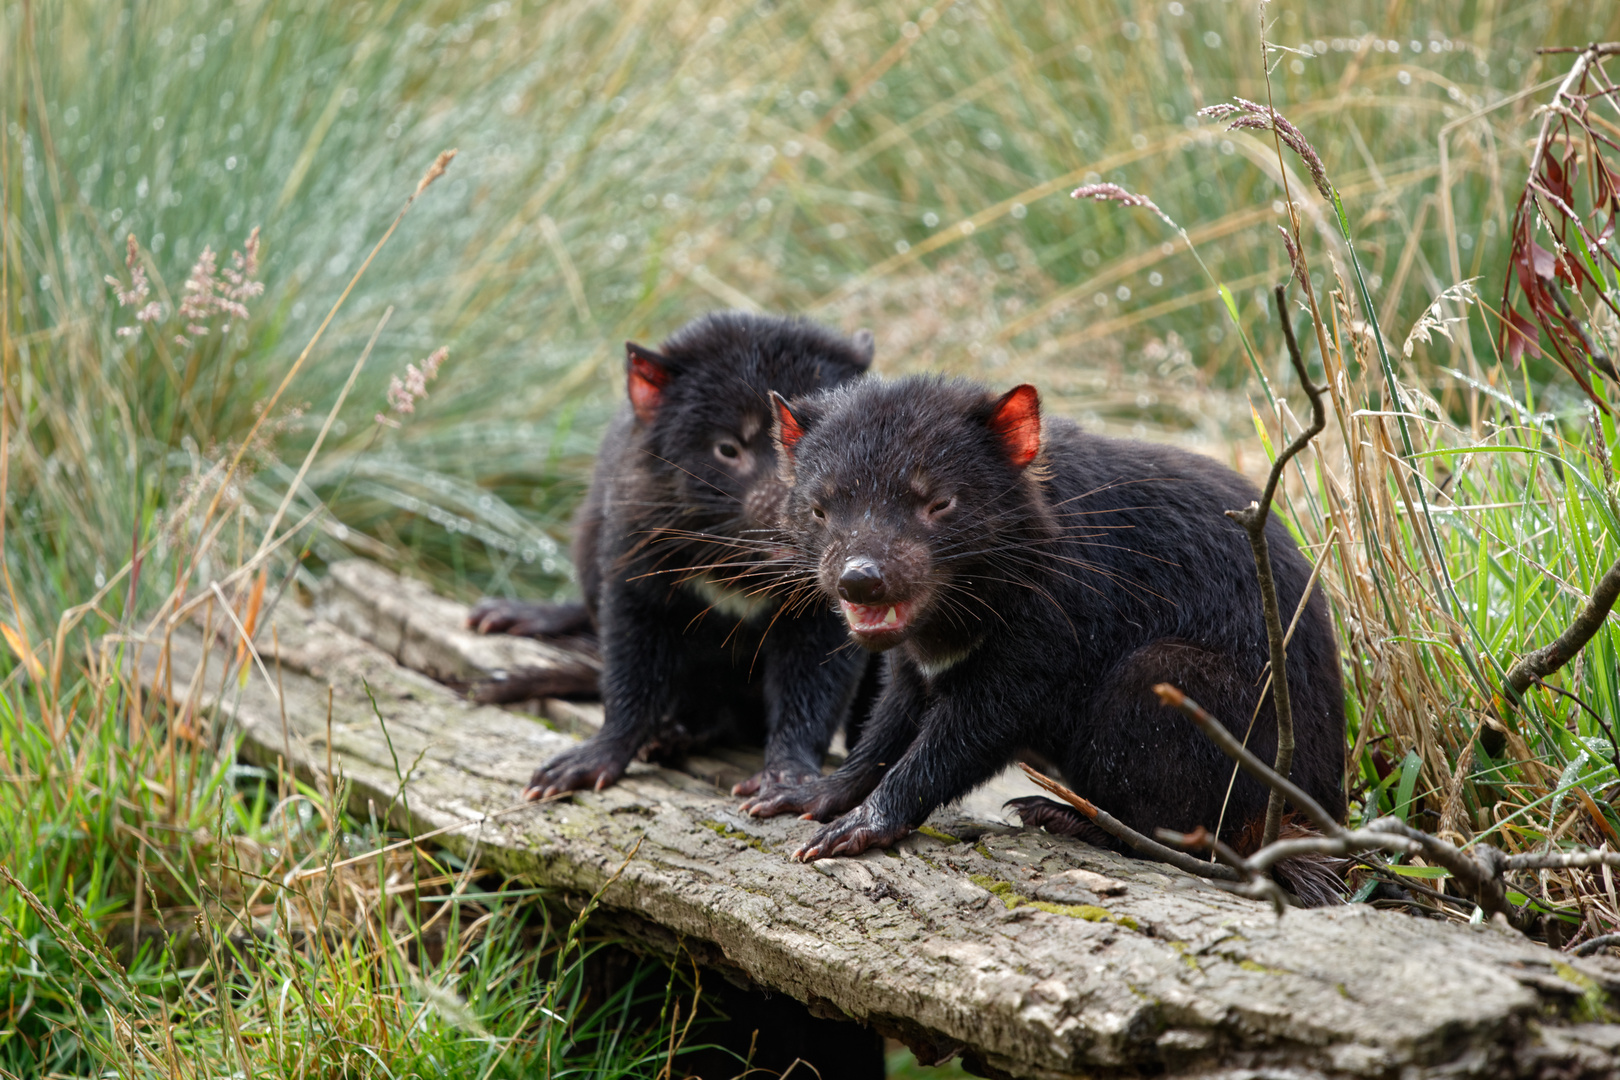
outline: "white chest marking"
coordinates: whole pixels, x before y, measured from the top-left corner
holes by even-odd
[[[926,678],[931,681],[935,679],[965,659],[969,656],[969,651],[963,651],[918,660],[918,666]]]
[[[704,575],[699,575],[684,581],[685,586],[707,602],[713,610],[744,622],[751,621],[775,607],[777,598],[762,592],[746,592],[723,585]]]

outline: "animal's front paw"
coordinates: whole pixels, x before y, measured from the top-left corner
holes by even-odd
[[[863,804],[832,823],[822,828],[810,842],[795,852],[794,858],[804,863],[829,857],[858,855],[872,847],[889,847],[913,831],[913,827],[905,823],[886,820],[870,809],[869,805]]]
[[[732,789],[733,796],[756,796],[760,799],[769,797],[775,792],[817,782],[823,779],[819,771],[807,766],[767,767],[735,785]]]
[[[835,775],[831,777],[818,776],[798,782],[787,781],[762,787],[757,794],[743,803],[741,809],[755,817],[766,818],[792,812],[810,820],[827,822],[859,804],[864,794],[850,791]]]
[[[633,752],[616,743],[593,738],[580,746],[559,755],[535,771],[523,793],[525,798],[532,801],[571,791],[589,789],[600,791],[618,780],[634,756]]]
[[[541,638],[560,638],[592,634],[591,620],[583,605],[578,603],[546,604],[502,598],[484,598],[472,607],[467,618],[467,627],[483,634],[503,634]]]

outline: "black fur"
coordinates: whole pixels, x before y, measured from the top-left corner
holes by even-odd
[[[849,854],[893,842],[1027,752],[1057,765],[1075,790],[1136,829],[1216,827],[1233,770],[1229,759],[1151,692],[1157,682],[1175,683],[1242,737],[1258,705],[1269,655],[1252,555],[1243,529],[1223,515],[1256,499],[1252,484],[1211,460],[1173,448],[1090,435],[1063,419],[1046,422],[1037,460],[1023,468],[1009,458],[1007,433],[996,431],[997,398],[971,382],[913,378],[888,383],[868,380],[789,406],[803,433],[783,465],[793,485],[785,517],[801,562],[807,608],[840,604],[840,590],[862,603],[910,605],[902,629],[852,635],[869,648],[887,651],[887,685],[858,747],[838,772],[754,802],[754,813],[803,812],[828,824],[799,852],[804,859]],[[1339,665],[1324,598],[1314,590],[1287,650],[1296,739],[1292,778],[1337,816],[1343,817],[1344,718]],[[1291,617],[1312,571],[1283,525],[1273,518],[1268,537],[1282,611]],[[1268,792],[1240,772],[1225,811],[1222,838],[1238,838],[1263,816]],[[1275,756],[1275,719],[1267,696],[1247,743],[1264,759]]]
[[[867,657],[847,643],[841,620],[826,610],[782,611],[782,547],[773,530],[785,494],[771,439],[770,390],[792,397],[830,388],[863,375],[872,359],[870,334],[848,338],[807,321],[723,311],[692,321],[662,345],[660,354],[630,345],[632,400],[612,422],[601,448],[592,485],[575,522],[574,554],[588,623],[600,636],[605,725],[598,735],[538,768],[525,791],[530,797],[613,783],[632,759],[670,756],[718,736],[765,733],[765,769],[737,788],[742,795],[817,776],[830,739],[848,712]],[[580,613],[565,608],[486,601],[469,620],[483,629],[540,632],[582,630]],[[636,370],[667,380],[647,398],[636,401]]]

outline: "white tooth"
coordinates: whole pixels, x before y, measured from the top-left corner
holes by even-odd
[[[898,620],[896,609],[893,605],[888,610],[886,615],[883,621],[885,625],[892,625],[897,624]]]

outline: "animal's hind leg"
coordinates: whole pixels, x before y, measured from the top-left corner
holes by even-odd
[[[1206,708],[1265,761],[1275,754],[1275,721],[1269,705],[1254,716],[1261,683],[1255,676],[1258,665],[1184,641],[1162,640],[1132,651],[1101,679],[1099,689],[1084,706],[1082,726],[1069,748],[1052,748],[1074,790],[1131,827],[1149,836],[1159,827],[1188,831],[1200,826],[1215,830],[1219,822],[1222,839],[1230,839],[1264,811],[1266,792],[1257,781],[1234,769],[1234,764],[1181,713],[1162,704],[1152,689],[1159,683],[1172,683]]]
[[[1120,843],[1074,808],[1040,796],[1028,796],[1007,801],[1002,809],[1014,811],[1025,828],[1043,828],[1050,834],[1076,838],[1094,846],[1112,850],[1122,850]]]

